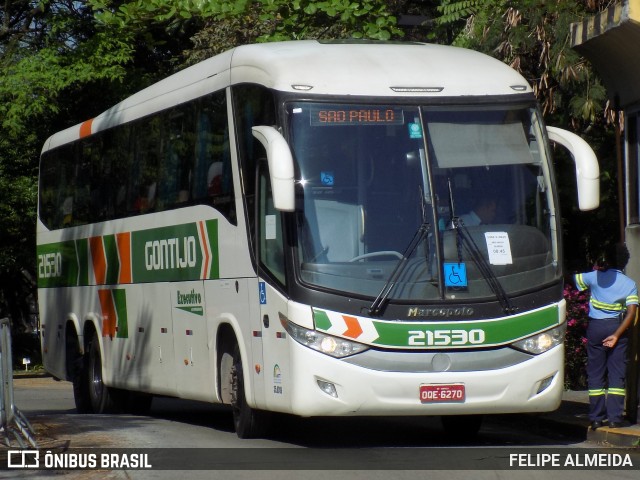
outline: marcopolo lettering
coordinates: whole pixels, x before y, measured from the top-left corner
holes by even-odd
[[[474,309],[470,307],[431,307],[433,308],[425,307],[413,307],[408,309],[408,317],[436,317],[440,318],[453,317],[469,317],[474,315]]]
[[[194,236],[164,239],[160,240],[147,241],[144,248],[145,256],[145,264],[146,270],[170,270],[196,267],[197,261],[197,242]]]

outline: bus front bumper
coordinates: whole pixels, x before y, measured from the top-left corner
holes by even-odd
[[[564,348],[561,344],[544,353],[512,366],[493,370],[456,372],[452,371],[419,373],[411,372],[378,371],[351,364],[317,352],[291,341],[291,370],[289,378],[290,412],[302,416],[367,416],[494,414],[553,411],[559,407],[564,385]],[[448,398],[438,398],[434,400],[431,391],[448,392]]]

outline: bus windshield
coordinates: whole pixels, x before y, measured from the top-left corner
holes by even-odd
[[[537,111],[529,105],[469,106],[423,106],[344,104],[297,102],[288,104],[290,141],[299,172],[296,214],[298,276],[307,285],[374,299],[387,287],[389,301],[419,302],[447,299],[465,300],[496,299],[496,288],[510,296],[558,279],[557,227],[550,172]],[[412,244],[417,232],[427,226],[417,246]],[[391,275],[395,275],[392,288],[387,285]]]

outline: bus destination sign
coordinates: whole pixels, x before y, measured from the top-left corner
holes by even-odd
[[[323,106],[316,105],[311,108],[310,117],[311,126],[344,126],[367,125],[402,125],[404,121],[402,108],[362,106],[329,105]]]

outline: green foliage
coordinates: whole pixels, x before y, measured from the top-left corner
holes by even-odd
[[[386,2],[379,0],[295,0],[291,1],[279,0],[200,1],[194,0],[173,1],[169,0],[141,0],[125,2],[114,8],[114,3],[98,0],[88,0],[97,11],[96,18],[105,25],[114,25],[120,28],[129,28],[152,22],[166,22],[171,25],[189,20],[195,17],[206,20],[209,24],[229,30],[225,24],[235,25],[244,20],[243,27],[239,30],[254,30],[256,34],[254,41],[266,41],[289,40],[305,38],[319,38],[328,32],[339,33],[341,37],[365,38],[383,40],[402,35],[402,31],[398,29],[396,17],[391,14]],[[255,36],[242,31],[237,31],[240,37],[250,38]]]
[[[618,203],[616,181],[617,177],[614,135],[605,89],[586,61],[570,48],[569,36],[570,24],[591,13],[608,6],[608,2],[550,2],[543,0],[521,0],[515,3],[502,0],[466,0],[460,1],[442,0],[436,24],[449,29],[452,43],[484,52],[493,56],[516,69],[532,84],[547,123],[577,131],[592,145],[600,161],[601,173],[601,208],[593,212],[579,212],[575,206],[576,202],[573,160],[561,154],[559,149],[555,151],[563,218],[564,245],[569,247],[566,263],[570,270],[586,265],[606,243],[618,240]]]
[[[114,80],[122,79],[125,74],[123,64],[130,59],[132,51],[127,42],[101,31],[96,36],[80,46],[70,50],[54,46],[43,48],[27,56],[4,58],[3,78],[0,82],[0,97],[4,100],[0,105],[0,112],[3,130],[12,138],[23,135],[26,125],[26,120],[43,115],[59,113],[59,105],[56,101],[60,94],[75,85],[88,83],[103,79]]]
[[[467,0],[457,1],[443,0],[437,9],[441,16],[437,18],[437,23],[442,24],[449,24],[461,21],[465,21],[469,17],[476,14],[483,6],[485,2],[482,0]]]
[[[91,11],[83,7],[79,2],[57,1],[8,1],[2,14],[3,26],[0,30],[0,187],[3,193],[0,212],[0,310],[14,319],[15,332],[30,328],[27,300],[33,294],[33,285],[24,281],[23,270],[35,273],[35,226],[37,195],[37,177],[38,155],[46,137],[60,128],[60,121],[65,118],[76,101],[79,89],[103,81],[113,82],[124,78],[127,71],[125,66],[132,58],[133,49],[126,35],[115,35],[106,30],[96,28]]]
[[[587,345],[586,331],[588,322],[589,300],[589,296],[588,292],[580,292],[572,286],[568,284],[564,287],[564,297],[567,303],[567,331],[565,339],[565,387],[574,390],[584,389],[587,385],[586,365],[587,359],[586,343]]]
[[[606,100],[604,89],[586,63],[569,45],[569,25],[585,14],[585,7],[578,2],[547,2],[543,0],[521,0],[515,3],[504,0],[463,0],[459,1],[443,0],[437,10],[440,15],[436,20],[436,24],[446,26],[453,30],[454,44],[482,51],[498,58],[523,74],[533,86],[545,114],[551,115],[561,109],[570,113],[569,120],[576,129],[603,120],[599,114],[603,111]]]
[[[598,81],[593,85],[587,85],[587,88],[578,92],[570,99],[569,103],[571,115],[591,124],[597,123],[599,118],[602,118],[602,114],[607,100],[605,87]]]

